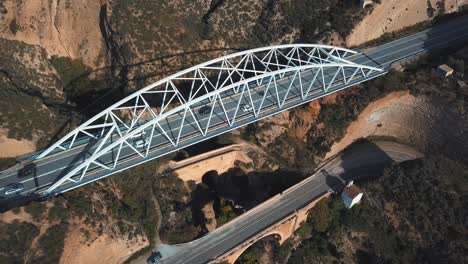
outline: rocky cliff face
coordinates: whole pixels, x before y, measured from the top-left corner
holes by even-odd
[[[12,138],[25,139],[36,141],[42,138],[50,138],[51,134],[58,128],[52,120],[56,121],[62,119],[63,115],[59,112],[67,107],[63,103],[63,93],[57,79],[55,71],[47,59],[47,54],[45,50],[38,46],[33,46],[17,41],[2,39],[0,37],[0,58],[0,87],[0,97],[2,102],[0,105],[0,128],[8,129],[8,137]]]
[[[40,146],[44,146],[54,134],[59,133],[67,118],[87,107],[89,102],[110,90],[117,91],[116,96],[108,96],[109,100],[98,104],[104,107],[130,91],[144,86],[171,73],[232,51],[236,48],[254,46],[257,27],[256,21],[265,14],[268,1],[253,0],[232,2],[204,0],[151,1],[145,0],[134,1],[54,0],[7,0],[0,3],[0,36],[2,51],[0,80],[4,88],[0,95],[7,103],[2,105],[2,122],[0,129],[7,131],[10,138],[37,140],[42,139]],[[49,128],[38,120],[57,125]],[[30,115],[34,120],[24,121],[22,117]],[[73,82],[78,78],[86,78],[85,82]],[[54,64],[53,58],[67,58],[58,61]],[[75,83],[82,84],[87,87],[76,87]],[[30,132],[20,131],[19,127],[25,128]],[[278,8],[278,3],[267,8]]]
[[[247,0],[188,0],[158,1],[140,0],[134,1],[112,0],[101,7],[101,26],[107,47],[110,67],[114,76],[121,77],[123,82],[130,81],[130,86],[134,88],[151,82],[183,68],[241,49],[284,43],[299,42],[339,42],[340,35],[347,34],[363,13],[358,5],[344,4],[340,1],[330,0],[309,4],[303,1]],[[335,23],[325,23],[331,20]]]
[[[93,67],[103,66],[104,45],[99,26],[99,19],[100,1],[90,0],[19,0],[7,0],[3,2],[4,10],[2,15],[0,15],[0,38],[20,41],[32,45],[37,45],[43,47],[49,56],[64,56],[74,58],[82,58],[86,65]]]
[[[105,51],[99,27],[99,9],[100,3],[96,1],[61,1],[57,0],[47,1],[24,0],[18,1],[2,1],[0,8],[0,81],[2,88],[0,96],[2,101],[1,110],[1,129],[8,132],[8,138],[27,139],[38,142],[42,148],[55,134],[59,132],[72,111],[74,107],[66,103],[64,91],[65,84],[50,61],[52,56],[80,59],[87,65],[94,68],[104,66]]]
[[[135,86],[146,84],[166,76],[174,72],[239,49],[261,45],[258,39],[258,20],[265,16],[266,8],[280,7],[274,1],[252,0],[245,1],[203,0],[150,1],[146,0],[129,1],[114,0],[103,6],[101,13],[101,20],[110,58],[109,65],[115,76],[129,80],[139,79],[139,83],[129,82]],[[277,43],[284,41],[284,37],[269,42]],[[292,39],[287,34],[288,42]]]

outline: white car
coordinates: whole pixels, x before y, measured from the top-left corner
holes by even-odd
[[[143,136],[145,136],[146,132],[145,134],[145,131],[143,131],[139,133],[132,136],[132,138],[139,138]]]
[[[250,104],[242,104],[244,105],[240,105],[241,110],[246,113],[247,112],[251,112],[253,108]]]
[[[135,146],[139,148],[146,146],[149,142],[148,139],[140,139],[135,141],[134,142]]]
[[[9,196],[17,194],[23,190],[24,189],[24,185],[21,183],[13,183],[6,185],[3,193],[5,196]]]

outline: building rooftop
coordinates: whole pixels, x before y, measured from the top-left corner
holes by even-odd
[[[349,198],[353,199],[358,196],[358,195],[362,193],[362,190],[356,186],[354,185],[350,185],[352,186],[346,187],[344,188],[343,193],[347,195]]]
[[[437,70],[438,74],[442,76],[442,77],[446,77],[454,73],[454,69],[449,66],[445,64],[444,64],[437,66]]]

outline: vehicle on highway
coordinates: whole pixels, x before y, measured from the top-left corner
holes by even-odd
[[[162,258],[162,256],[160,252],[159,251],[155,251],[157,252],[154,252],[149,256],[147,260],[147,264],[155,264],[160,262]]]
[[[251,112],[253,109],[253,107],[249,104],[241,104],[240,107],[242,111],[246,113],[247,112]]]
[[[142,137],[146,134],[145,131],[143,131],[141,132],[136,134],[131,137],[133,138],[138,138]]]
[[[11,196],[17,194],[23,190],[24,190],[24,185],[20,183],[12,183],[7,185],[6,185],[4,189],[3,194],[6,196]]]
[[[33,162],[29,163],[24,166],[18,172],[18,177],[20,178],[29,176],[33,175],[36,171],[36,166]]]
[[[149,140],[147,139],[141,139],[134,141],[135,146],[139,148],[146,146],[149,142]]]
[[[201,107],[198,111],[198,113],[201,115],[206,115],[210,113],[211,109],[211,108],[207,106],[205,106]]]

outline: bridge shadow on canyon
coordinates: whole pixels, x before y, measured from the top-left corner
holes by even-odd
[[[202,228],[201,237],[209,231],[204,229],[207,223],[203,210],[208,203],[212,203],[214,212],[217,217],[226,213],[226,205],[232,217],[238,216],[270,198],[285,191],[292,186],[306,179],[310,175],[304,175],[295,171],[282,169],[272,172],[246,172],[236,166],[225,173],[219,174],[215,171],[209,171],[202,177],[202,183],[198,184],[192,194],[192,213],[195,224]],[[336,170],[336,166],[329,168],[325,166],[317,171],[315,177],[325,177],[324,181],[329,189],[334,189],[339,193],[348,181],[353,180],[358,182],[374,180],[381,176],[384,169],[394,163],[394,159],[390,156],[375,143],[365,140],[359,140],[344,151],[342,155],[338,157],[340,170]]]
[[[279,193],[285,194],[284,199],[292,199],[286,195],[292,192],[284,192],[291,186],[302,181],[307,177],[298,173],[285,171],[281,171],[261,173],[246,173],[239,169],[234,169],[228,172],[218,175],[215,171],[209,172],[204,176],[203,181],[196,190],[198,196],[205,190],[209,190],[209,196],[205,196],[206,200],[200,199],[200,204],[194,206],[194,217],[198,209],[197,218],[202,219],[198,224],[204,225],[201,209],[207,202],[225,199],[230,199],[230,205],[239,205],[243,207],[236,213],[242,213],[261,203],[267,199]],[[375,180],[382,175],[382,171],[400,158],[390,152],[391,148],[366,140],[359,140],[348,148],[340,155],[332,159],[316,171],[312,176],[316,184],[312,185],[324,190],[322,194],[327,193],[327,188],[333,189],[339,194],[347,181],[354,180],[358,185],[363,182]],[[251,247],[263,248],[267,243],[275,251],[280,248],[279,242],[287,239],[292,233],[275,233],[267,228],[257,232],[238,248],[242,252]],[[312,196],[303,204],[290,209],[290,214],[294,214],[307,206],[318,197]],[[329,250],[331,254],[339,254],[333,247]],[[259,179],[263,183],[255,186],[255,178]],[[286,218],[280,218],[274,223],[279,224]],[[236,256],[235,250],[228,254]],[[257,236],[258,241],[251,240]],[[327,187],[321,187],[324,183]]]
[[[192,213],[195,224],[202,228],[201,237],[208,232],[204,228],[207,223],[202,209],[206,204],[212,203],[216,217],[228,213],[230,218],[237,216],[247,211],[270,198],[304,179],[303,176],[296,172],[281,170],[273,172],[246,172],[236,166],[225,173],[219,174],[215,171],[210,171],[205,174],[202,179],[202,183],[198,184],[192,194]]]

